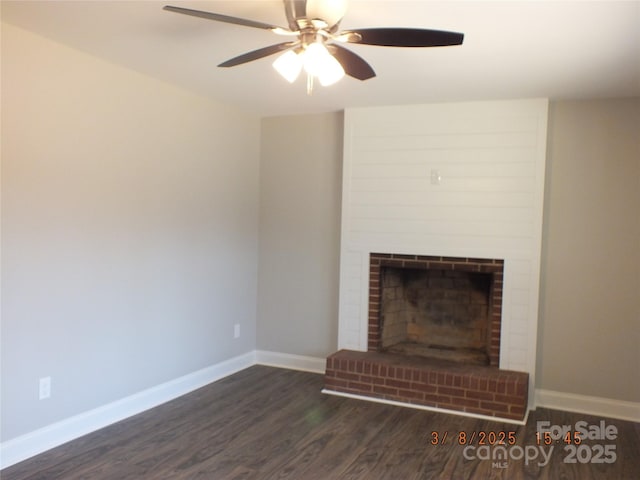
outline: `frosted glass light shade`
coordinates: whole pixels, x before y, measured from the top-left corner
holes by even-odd
[[[341,65],[334,57],[330,55],[331,61],[327,63],[322,73],[318,77],[319,81],[322,86],[327,86],[332,85],[340,80],[345,74],[344,70]]]
[[[289,83],[293,83],[299,75],[303,66],[303,62],[299,55],[292,50],[289,50],[277,58],[272,64],[278,73],[286,79]]]
[[[328,26],[332,26],[339,22],[344,16],[346,12],[347,4],[346,0],[306,0],[306,16],[311,19],[321,19],[327,22]]]
[[[323,86],[327,86],[337,82],[344,76],[344,70],[340,64],[328,51],[325,46],[320,43],[311,43],[304,51],[303,63],[305,71],[310,75],[317,77]]]

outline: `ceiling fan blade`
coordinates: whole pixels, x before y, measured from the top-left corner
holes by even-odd
[[[328,49],[342,66],[346,74],[362,81],[375,77],[376,75],[372,67],[362,58],[353,52],[337,44],[332,44],[327,46]]]
[[[283,51],[296,45],[296,42],[286,42],[269,46],[252,51],[238,56],[228,60],[218,65],[218,67],[232,67],[265,57]]]
[[[455,32],[425,29],[405,28],[366,28],[360,29],[349,30],[349,32],[356,33],[362,37],[357,43],[371,45],[398,47],[427,47],[459,45],[463,43],[464,34]]]
[[[271,30],[278,29],[287,30],[277,26],[241,18],[208,12],[167,5],[163,7],[164,10],[207,19],[227,23],[250,27]]]

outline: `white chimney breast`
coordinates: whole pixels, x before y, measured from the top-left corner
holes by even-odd
[[[458,103],[346,109],[345,114],[339,320],[339,349],[367,351],[369,256],[371,252],[421,255],[505,259],[502,319],[500,368],[527,372],[530,376],[530,395],[534,391],[542,221],[546,148],[548,99]]]

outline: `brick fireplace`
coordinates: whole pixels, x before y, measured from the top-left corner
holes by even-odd
[[[369,261],[368,318],[368,352],[342,350],[327,358],[324,390],[404,403],[521,421],[526,414],[529,377],[527,373],[499,369],[504,261],[499,259],[464,258],[382,253],[371,253]]]
[[[327,359],[325,391],[520,421],[534,400],[533,387],[535,382],[548,101],[544,99],[359,108],[345,109],[338,323],[338,351]],[[420,289],[421,284],[433,287],[428,292]]]

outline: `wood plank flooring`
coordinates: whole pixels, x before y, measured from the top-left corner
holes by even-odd
[[[254,366],[194,392],[0,471],[1,480],[158,479],[201,479],[205,480],[276,479],[324,480],[329,479],[524,479],[640,479],[640,424],[611,419],[603,419],[618,429],[616,440],[585,440],[578,456],[572,458],[562,443],[554,444],[547,464],[543,465],[540,449],[536,444],[536,421],[548,421],[550,425],[573,425],[580,420],[596,426],[603,418],[543,409],[532,412],[526,427],[380,404],[321,394],[323,379],[321,375],[260,366]],[[480,448],[477,444],[482,433],[515,431],[516,444],[506,447],[507,459],[500,461],[484,458],[498,452],[495,445]],[[599,456],[596,444],[608,444],[617,457],[613,463],[594,463],[587,461]],[[459,432],[476,435],[473,446],[458,445]],[[432,445],[434,431],[439,433],[439,441],[447,431],[445,444]],[[527,462],[523,457],[527,452],[531,458]],[[547,453],[552,446],[542,446]],[[564,463],[574,458],[577,463]]]

